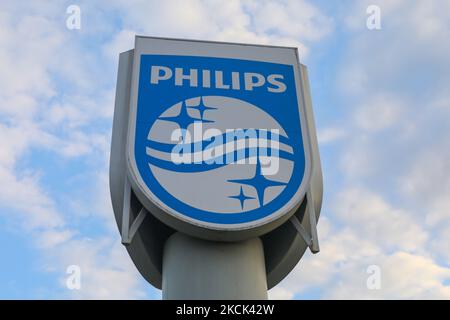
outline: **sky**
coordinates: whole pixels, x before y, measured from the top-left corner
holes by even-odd
[[[446,0],[242,1],[146,1],[142,0],[78,1],[23,1],[1,0],[0,7],[0,250],[3,258],[0,267],[0,299],[160,299],[161,293],[143,280],[121,244],[109,197],[108,172],[112,120],[119,53],[133,48],[135,34],[144,35],[290,46],[299,47],[300,61],[308,66],[324,179],[324,200],[318,227],[321,252],[314,256],[308,251],[287,278],[268,293],[271,299],[450,299],[450,1]],[[81,28],[67,28],[68,9],[72,4],[80,8]],[[81,270],[80,289],[68,286],[68,267],[75,265]],[[369,28],[367,23],[373,15],[374,4],[380,17],[379,28]]]

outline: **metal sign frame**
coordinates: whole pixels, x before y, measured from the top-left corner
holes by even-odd
[[[110,186],[111,198],[116,222],[126,248],[136,267],[145,279],[156,288],[162,289],[162,259],[165,243],[175,231],[156,218],[151,208],[146,208],[143,212],[143,204],[137,197],[129,182],[126,154],[127,137],[129,129],[131,76],[135,54],[133,49],[120,54],[117,81],[110,161]],[[273,287],[286,277],[299,261],[309,246],[313,254],[318,248],[318,243],[314,236],[317,231],[315,226],[320,215],[323,191],[322,174],[308,78],[307,68],[300,63],[300,74],[302,78],[302,83],[309,134],[311,141],[311,153],[312,161],[310,185],[307,192],[310,196],[304,199],[302,203],[288,221],[262,236],[268,289]],[[168,40],[163,38],[154,38],[162,40]]]

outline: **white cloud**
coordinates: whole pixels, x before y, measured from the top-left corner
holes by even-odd
[[[71,291],[67,289],[66,295],[78,299],[132,299],[145,298],[145,291],[143,290],[141,278],[122,244],[118,241],[119,237],[99,239],[74,240],[58,248],[55,253],[58,263],[58,268],[64,272],[69,265],[76,265],[80,267],[81,275],[81,289]],[[60,283],[64,289],[68,274],[63,274],[60,279]]]
[[[399,251],[391,255],[381,256],[374,260],[380,268],[381,289],[373,289],[367,288],[367,278],[371,275],[366,272],[368,265],[355,264],[348,267],[344,274],[342,274],[338,282],[327,291],[326,297],[336,299],[450,299],[450,287],[443,284],[450,276],[450,269],[438,265],[432,259],[419,255],[415,255]]]
[[[45,231],[40,234],[38,240],[38,246],[44,249],[49,248],[54,248],[59,245],[68,241],[73,237],[74,233],[70,230],[64,229],[60,231],[56,229],[52,229]]]
[[[362,66],[351,61],[353,60],[348,58],[345,62],[345,66],[342,67],[342,69],[338,75],[337,83],[336,85],[340,92],[343,92],[349,94],[356,94],[361,93],[367,88],[370,76],[363,66]]]
[[[449,238],[450,222],[449,216],[450,210],[450,171],[449,163],[450,151],[450,144],[444,136],[435,143],[429,146],[424,146],[421,154],[416,157],[409,163],[406,171],[399,179],[399,185],[403,195],[408,199],[412,206],[422,213],[424,217],[424,224],[428,228],[432,230],[433,237],[433,241],[429,243],[428,247],[432,254],[449,263],[450,261],[450,236]]]
[[[401,190],[408,196],[412,198],[417,198],[417,205],[425,205],[429,211],[440,208],[440,205],[433,205],[435,201],[442,204],[442,198],[447,198],[446,196],[450,190],[450,164],[448,160],[450,156],[450,143],[446,141],[446,137],[443,137],[433,145],[427,146],[423,146],[422,152],[410,162],[407,172],[401,178]],[[439,192],[436,192],[438,187]]]
[[[318,141],[320,145],[325,144],[333,142],[340,140],[346,136],[346,131],[342,128],[330,127],[320,130],[319,128],[318,137]]]
[[[338,218],[344,222],[347,227],[353,228],[360,238],[365,239],[389,251],[394,249],[399,250],[413,251],[421,249],[427,239],[427,234],[413,218],[410,212],[397,208],[393,207],[377,194],[359,189],[347,189],[340,192],[335,201],[335,211]]]
[[[346,271],[349,266],[356,263],[365,264],[371,264],[372,259],[382,253],[382,250],[374,243],[368,239],[360,237],[350,228],[346,228],[340,231],[337,227],[333,227],[329,219],[321,218],[318,228],[320,239],[320,245],[321,249],[320,253],[313,255],[307,251],[299,264],[280,284],[280,288],[286,290],[292,294],[305,294],[309,289],[327,288],[327,290],[335,285]]]
[[[37,178],[29,175],[16,176],[10,171],[0,167],[0,181],[2,181],[0,188],[0,201],[2,209],[1,212],[5,219],[10,219],[15,218],[20,220],[22,226],[25,230],[32,231],[39,229],[43,229],[54,228],[63,226],[64,221],[58,213],[51,198],[45,193],[39,185]],[[13,216],[8,210],[13,210],[17,215]],[[10,209],[5,211],[5,208]]]
[[[289,300],[293,299],[294,295],[294,292],[288,290],[280,286],[279,286],[272,288],[268,293],[268,298],[271,300]]]
[[[303,58],[308,52],[308,44],[318,41],[330,33],[332,29],[332,21],[313,5],[305,1],[203,1],[192,0],[188,1],[143,1],[139,0],[129,1],[116,0],[113,4],[124,13],[124,29],[106,46],[107,50],[113,48],[123,51],[130,48],[130,34],[134,33],[168,37],[185,37],[193,39],[201,39],[221,41],[244,42],[278,45],[296,46],[300,48],[300,53]]]
[[[395,97],[375,97],[371,100],[368,100],[365,105],[358,106],[355,117],[356,124],[362,129],[369,131],[375,131],[388,128],[398,123],[404,112],[404,108],[401,102],[397,101]]]
[[[110,59],[115,62],[115,65],[118,65],[119,54],[134,48],[134,44],[136,32],[129,30],[122,30],[117,33],[111,41],[104,45],[102,49],[105,56],[106,56]]]
[[[307,41],[311,40],[315,41],[319,40],[325,36],[331,31],[332,21],[329,17],[325,16],[319,9],[312,4],[305,1],[292,0],[288,1],[251,1],[243,5],[252,12],[252,22],[257,32],[270,34],[274,33],[294,38],[299,37]]]
[[[364,235],[365,229],[359,231],[361,224],[347,226],[346,221],[340,220],[331,224],[329,219],[321,219],[319,226],[319,232],[321,244],[321,252],[315,256],[308,251],[299,264],[278,287],[272,290],[274,298],[289,298],[295,295],[304,296],[312,289],[321,289],[319,297],[330,299],[449,299],[450,287],[445,284],[450,277],[450,268],[441,265],[423,252],[416,253],[406,252],[401,249],[395,250],[385,250],[383,242],[383,233],[376,241]],[[371,289],[367,286],[368,279],[372,274],[368,273],[368,267],[374,265],[380,267],[381,285],[380,291]],[[345,229],[341,229],[340,225],[346,225]]]

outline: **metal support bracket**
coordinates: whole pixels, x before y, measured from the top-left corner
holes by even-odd
[[[143,207],[141,209],[139,213],[132,223],[130,228],[130,212],[131,208],[130,204],[131,198],[131,187],[129,182],[127,178],[125,178],[124,191],[123,207],[122,224],[122,233],[121,231],[122,238],[121,242],[125,245],[129,245],[132,241],[137,231],[141,225],[147,215],[148,211]]]
[[[306,205],[306,212],[309,216],[309,222],[310,228],[309,232],[304,228],[298,219],[294,214],[290,220],[295,228],[301,236],[310,249],[313,254],[319,253],[320,249],[318,239],[316,215],[311,192],[307,192],[306,195],[307,204]]]

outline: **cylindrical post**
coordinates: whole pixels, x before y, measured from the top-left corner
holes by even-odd
[[[162,281],[163,299],[199,299],[203,300],[212,299],[267,299],[267,285],[263,246],[260,239],[256,238],[240,242],[216,242],[197,239],[177,232],[168,239],[164,247]]]

